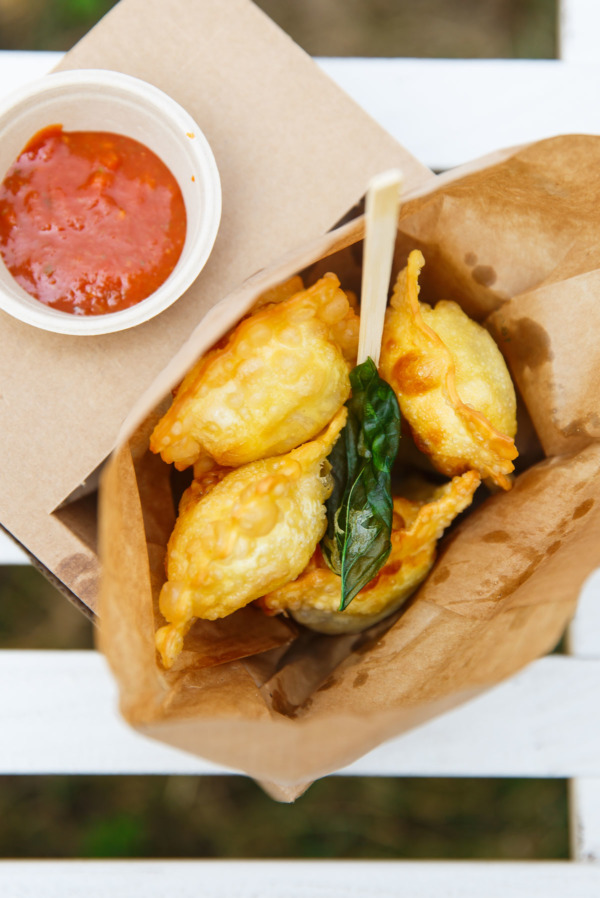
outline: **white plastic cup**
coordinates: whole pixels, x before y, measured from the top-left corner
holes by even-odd
[[[216,238],[221,216],[221,188],[218,170],[211,148],[197,123],[180,105],[159,89],[137,78],[107,70],[78,70],[48,75],[25,86],[0,102],[0,182],[32,136],[49,125],[61,125],[65,131],[99,131],[117,133],[138,141],[154,152],[170,170],[179,184],[185,203],[187,222],[185,241],[181,255],[172,273],[153,294],[130,308],[101,315],[77,315],[50,308],[26,292],[14,279],[0,258],[0,308],[17,319],[44,330],[76,335],[95,335],[120,331],[149,320],[172,305],[194,281],[208,260]]]

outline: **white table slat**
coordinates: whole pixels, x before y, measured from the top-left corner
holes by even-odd
[[[60,60],[64,54],[59,52],[51,51],[38,51],[20,50],[16,51],[2,50],[0,54],[0,97],[5,95],[33,80],[42,77],[52,69]]]
[[[571,811],[571,853],[573,858],[579,861],[600,863],[600,777],[593,778],[581,777],[570,781],[570,798],[569,802]]]
[[[28,557],[18,545],[8,536],[4,532],[0,531],[0,565],[22,565],[30,563]]]
[[[600,893],[600,866],[565,862],[455,862],[433,861],[422,862],[290,861],[72,861],[0,862],[0,893],[8,898],[77,898],[84,894],[88,898],[131,898],[140,894],[147,898],[162,898],[166,895],[175,895],[179,898],[316,898],[397,898],[402,894],[414,898],[560,898],[589,898]]]
[[[421,160],[435,170],[447,169],[497,149],[564,133],[600,133],[600,106],[594,100],[600,93],[600,67],[553,60],[462,60],[322,58],[317,61],[324,71],[374,118]],[[0,55],[0,97],[29,80],[41,75],[60,60],[62,54],[3,51]]]
[[[569,786],[569,818],[572,856],[576,861],[600,862],[600,778],[583,776],[577,777],[576,771],[572,771]],[[588,579],[583,588],[580,596],[576,615],[569,628],[569,648],[572,658],[585,659],[600,659],[600,571],[596,570]],[[588,711],[598,727],[595,711],[597,706],[597,699]]]
[[[539,660],[518,675],[466,703],[381,746],[341,772],[355,775],[600,777],[600,730],[591,711],[600,693],[600,661],[551,656]],[[103,658],[95,652],[5,651],[0,653],[0,682],[12,685],[0,692],[0,718],[5,736],[0,742],[0,773],[38,774],[47,773],[162,773],[203,774],[229,771],[139,735],[122,722],[116,711],[116,687]]]
[[[600,95],[600,67],[590,65],[571,65],[555,60],[485,60],[375,59],[369,60],[328,59],[319,61],[325,71],[378,121],[416,156],[435,170],[447,169],[500,148],[526,143],[563,133],[600,133],[600,108],[591,99]]]
[[[578,63],[585,62],[598,63],[598,37],[600,33],[600,5],[597,0],[561,0],[559,14],[559,55],[563,61]]]
[[[579,599],[577,613],[569,628],[569,649],[571,653],[579,658],[600,658],[600,570],[596,570],[584,585]]]

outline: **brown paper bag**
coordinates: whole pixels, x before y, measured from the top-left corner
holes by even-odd
[[[299,270],[310,280],[324,269],[337,272],[345,288],[357,288],[364,222],[358,220],[284,259],[237,290],[210,312],[140,403],[123,431],[124,440],[105,473],[101,494],[101,547],[104,569],[101,593],[101,644],[120,683],[122,712],[143,733],[266,781],[276,798],[294,797],[307,782],[343,766],[381,742],[480,692],[554,647],[572,616],[582,582],[600,562],[600,418],[597,410],[600,346],[593,324],[600,322],[595,290],[600,281],[600,255],[596,239],[600,215],[592,201],[600,160],[600,138],[566,137],[545,141],[444,179],[405,202],[399,224],[396,271],[414,246],[422,249],[426,259],[421,296],[426,300],[453,299],[492,330],[506,357],[520,395],[519,472],[511,492],[490,496],[441,542],[438,560],[428,579],[396,618],[357,636],[323,636],[294,629],[247,609],[251,622],[199,623],[181,664],[164,673],[155,657],[156,596],[164,577],[162,562],[173,515],[167,466],[147,451],[148,431],[169,389],[180,380],[187,367],[252,306],[260,292]]]

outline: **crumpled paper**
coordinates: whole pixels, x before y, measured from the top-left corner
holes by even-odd
[[[491,330],[509,365],[519,395],[518,474],[512,491],[488,496],[441,541],[438,560],[430,576],[401,612],[362,635],[333,637],[311,633],[248,608],[224,622],[199,622],[179,664],[167,673],[160,668],[153,642],[166,541],[173,523],[173,491],[168,467],[147,451],[148,434],[167,393],[193,361],[245,313],[263,290],[301,270],[311,279],[324,269],[337,272],[344,288],[356,288],[360,270],[363,220],[354,221],[254,277],[211,311],[145,397],[123,431],[125,438],[105,472],[102,485],[100,522],[102,569],[100,642],[119,683],[123,716],[143,733],[255,777],[278,799],[292,799],[311,781],[345,765],[380,743],[463,701],[512,674],[556,645],[573,613],[583,581],[600,562],[600,417],[597,400],[600,375],[600,247],[596,181],[600,180],[600,137],[564,136],[493,157],[459,173],[446,175],[405,202],[399,222],[395,272],[415,246],[426,255],[421,290],[423,300],[453,299]]]

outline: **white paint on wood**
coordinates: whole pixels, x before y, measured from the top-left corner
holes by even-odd
[[[318,65],[375,119],[422,161],[436,170],[447,169],[497,149],[564,133],[600,133],[600,66],[556,60],[476,60],[319,58]],[[59,61],[62,54],[7,51],[0,53],[0,96],[42,74]]]
[[[527,669],[453,711],[437,717],[402,737],[385,744],[359,761],[357,772],[364,774],[411,775],[510,776],[565,777],[581,775],[598,776],[593,771],[600,768],[600,728],[594,715],[588,713],[597,700],[594,696],[600,684],[600,666],[564,656],[549,656],[530,665]]]
[[[600,661],[551,656],[530,665],[525,671],[482,694],[477,698],[375,749],[342,772],[357,775],[446,776],[537,776],[541,777],[600,776],[600,728],[595,715],[590,713],[600,693]],[[45,773],[166,773],[201,774],[229,771],[136,734],[116,713],[117,691],[103,657],[94,652],[0,651],[0,682],[11,686],[0,691],[0,718],[4,735],[0,741],[0,773],[40,774]]]
[[[570,782],[570,813],[571,853],[573,858],[578,861],[600,863],[600,778],[593,778],[581,777]]]
[[[563,0],[559,4],[559,55],[563,61],[571,63],[598,63],[598,48],[600,36],[600,5],[597,0]]]
[[[384,127],[418,158],[435,170],[444,170],[504,147],[521,144],[565,133],[600,133],[600,107],[595,100],[600,94],[600,67],[593,65],[571,65],[555,60],[538,60],[320,59],[321,67]]]
[[[569,650],[571,654],[581,658],[600,658],[600,570],[596,570],[587,580],[580,595],[576,614],[569,628]]]
[[[218,769],[206,761],[199,761],[175,749],[169,748],[139,735],[124,722],[117,711],[118,698],[116,684],[103,657],[95,651],[2,651],[0,655],[0,683],[7,684],[0,692],[0,717],[3,735],[0,741],[0,772],[30,774],[55,773],[75,774],[94,773],[102,774],[147,773],[211,773]]]
[[[0,55],[0,99],[31,81],[42,77],[58,64],[64,54],[58,52],[42,51],[15,51],[1,50]]]
[[[569,826],[571,841],[571,855],[575,860],[587,862],[600,862],[600,778],[573,777],[569,783]],[[581,659],[600,659],[600,571],[596,571],[585,583],[581,593],[576,614],[569,628],[569,649],[572,655]],[[597,698],[590,715],[597,720],[595,710],[598,705]]]
[[[30,563],[28,557],[22,549],[4,532],[0,530],[0,565],[21,565]]]
[[[547,898],[589,898],[600,893],[600,866],[565,862],[430,862],[282,861],[72,861],[0,862],[0,894],[15,898],[102,898],[131,898],[140,894],[147,898],[163,898],[166,894],[181,898],[317,898],[396,898],[401,895],[419,898],[531,898],[538,895]]]

